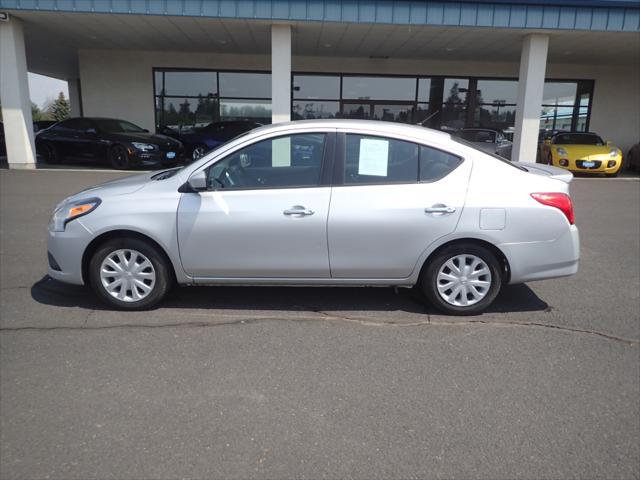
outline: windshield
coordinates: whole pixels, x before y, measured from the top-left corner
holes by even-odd
[[[467,141],[461,138],[452,135],[451,138],[454,141],[461,144],[473,149],[483,154],[488,155],[500,161],[505,164],[507,164],[514,168],[516,168],[522,171],[529,171],[522,166],[514,164],[509,160],[499,155],[481,149],[475,144]]]
[[[101,131],[112,133],[143,133],[146,131],[130,122],[124,120],[106,119],[96,119],[95,121]]]
[[[605,145],[603,141],[598,135],[592,134],[581,134],[569,133],[567,134],[559,134],[555,136],[553,143],[557,145],[569,145],[573,144],[584,145],[595,145],[600,146]]]

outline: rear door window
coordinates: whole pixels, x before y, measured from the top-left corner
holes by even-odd
[[[382,137],[353,134],[346,134],[346,150],[344,170],[344,182],[348,185],[356,184],[403,183],[417,183],[418,172],[419,146],[415,143]]]
[[[436,181],[446,176],[458,167],[462,162],[462,158],[447,152],[437,149],[425,146],[420,146],[420,182],[431,182]]]

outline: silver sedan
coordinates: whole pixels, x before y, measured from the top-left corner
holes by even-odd
[[[414,126],[368,121],[323,120],[294,122],[258,128],[227,142],[191,165],[158,173],[137,175],[97,186],[68,197],[56,207],[49,225],[48,243],[49,275],[62,282],[89,285],[107,304],[120,309],[148,309],[158,304],[174,285],[366,285],[416,287],[435,308],[452,315],[478,314],[492,304],[502,285],[572,275],[578,270],[579,240],[569,193],[570,173],[550,166],[512,163],[480,151],[448,134]]]

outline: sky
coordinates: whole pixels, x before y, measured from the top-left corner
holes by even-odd
[[[69,98],[68,93],[68,86],[66,81],[56,79],[33,73],[28,73],[28,79],[30,96],[32,102],[37,104],[41,109],[44,108],[47,103],[57,97],[62,90],[66,98]]]

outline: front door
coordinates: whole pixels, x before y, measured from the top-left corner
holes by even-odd
[[[323,181],[323,167],[330,159],[332,152],[327,146],[327,140],[332,133],[303,133],[262,140],[237,150],[217,161],[206,169],[209,191],[183,194],[178,208],[178,236],[182,266],[189,275],[199,278],[324,278],[330,277],[326,228],[331,187]]]
[[[389,138],[355,134],[346,134],[344,153],[337,155],[337,168],[341,169],[342,185],[333,187],[328,225],[330,259],[332,277],[360,279],[397,279],[410,277],[422,253],[437,239],[454,231],[464,204],[471,164],[448,152],[411,142]]]

